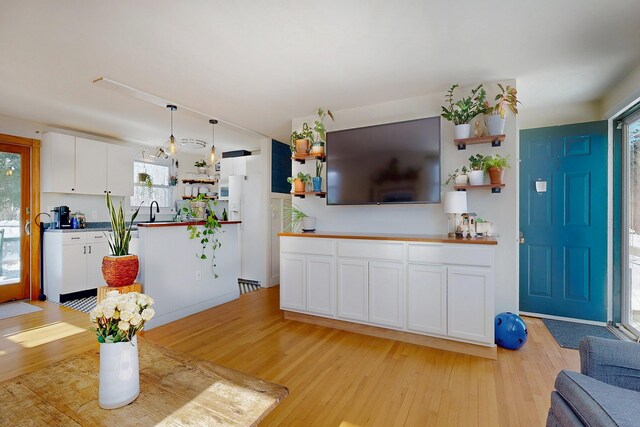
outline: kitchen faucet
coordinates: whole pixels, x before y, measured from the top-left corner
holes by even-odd
[[[153,212],[153,206],[155,203],[156,207],[156,212],[159,213],[160,211],[158,202],[154,200],[154,201],[151,202],[150,207],[150,222],[155,222],[155,215]]]

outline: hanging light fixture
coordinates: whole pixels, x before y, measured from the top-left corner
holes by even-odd
[[[175,138],[173,134],[173,112],[178,108],[174,105],[169,104],[169,105],[165,106],[171,111],[171,134],[169,140],[168,153],[166,154],[173,155],[174,155],[178,153],[178,147],[176,143]]]
[[[210,119],[209,122],[212,126],[212,145],[210,155],[210,164],[215,165],[216,158],[215,147],[215,126],[218,122],[218,120],[214,119]]]

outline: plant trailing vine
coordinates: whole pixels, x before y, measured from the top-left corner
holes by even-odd
[[[198,212],[203,207],[194,208],[198,204],[205,203],[204,209],[205,219],[202,223],[194,224],[188,224],[187,229],[191,240],[198,239],[201,245],[201,251],[195,255],[202,260],[208,259],[206,252],[210,248],[214,269],[216,266],[215,261],[215,250],[221,247],[221,243],[216,236],[216,232],[221,228],[221,224],[217,219],[210,204],[212,201],[203,194],[200,194],[192,200],[188,204],[183,207],[183,213],[190,218],[197,218],[201,216]],[[213,205],[218,205],[214,200]],[[217,278],[218,274],[213,274]]]

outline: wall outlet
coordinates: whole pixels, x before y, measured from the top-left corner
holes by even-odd
[[[201,272],[200,270],[196,270],[195,273],[195,277],[196,281],[202,280],[201,279]]]
[[[96,210],[92,210],[91,213],[91,219],[93,220],[97,220],[98,216],[97,217],[97,212]]]

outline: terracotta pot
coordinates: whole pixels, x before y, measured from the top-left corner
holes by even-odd
[[[503,183],[504,175],[504,169],[501,169],[494,167],[488,169],[488,171],[490,179],[491,184],[499,184]]]
[[[301,180],[297,178],[295,179],[294,180],[294,190],[296,193],[300,193],[305,192],[305,187],[306,189],[305,183]]]
[[[102,271],[104,279],[108,286],[113,287],[129,286],[134,283],[138,273],[139,267],[138,257],[135,255],[113,256],[109,255],[103,258],[102,265]]]
[[[307,139],[299,139],[295,141],[296,151],[297,154],[307,154],[309,149],[309,140]]]

